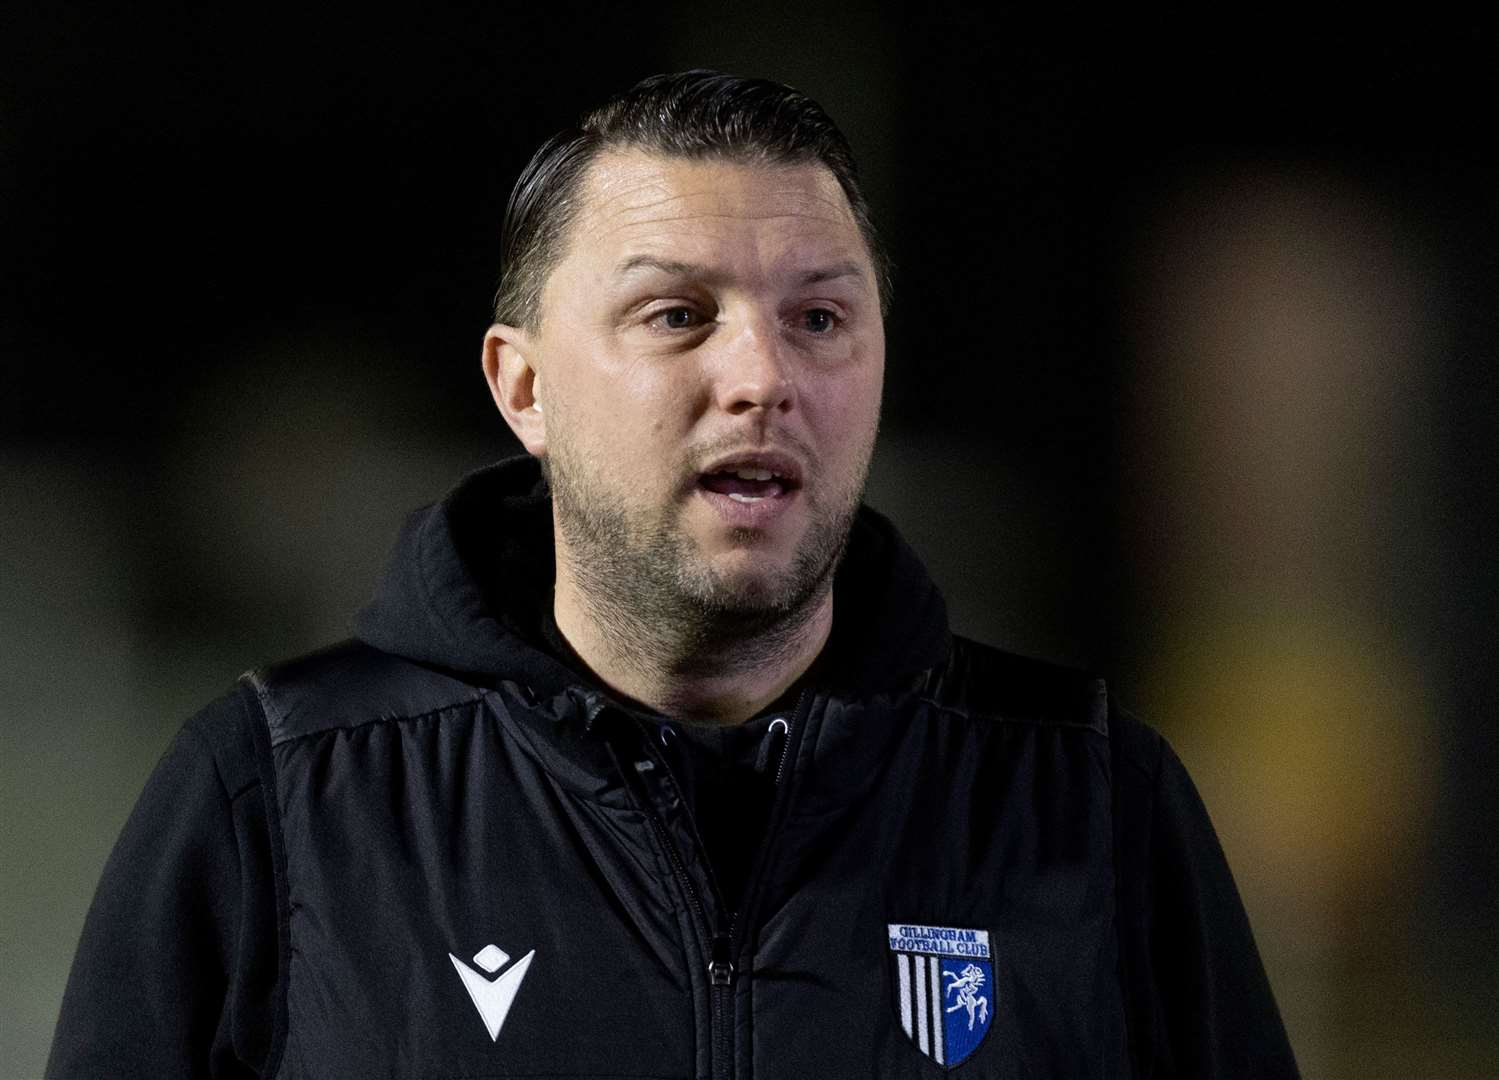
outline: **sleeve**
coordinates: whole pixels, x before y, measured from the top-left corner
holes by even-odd
[[[1251,1077],[1263,1080],[1300,1076],[1243,905],[1209,816],[1184,766],[1163,738],[1130,716],[1111,719],[1115,781],[1115,821],[1122,969],[1136,1074],[1142,1078],[1208,1080]]]
[[[278,911],[267,810],[252,724],[258,721],[237,693],[217,701],[184,726],[151,775],[109,858],[86,919],[65,993],[45,1075],[60,1078],[252,1077],[259,1075],[272,1043],[279,958]]]

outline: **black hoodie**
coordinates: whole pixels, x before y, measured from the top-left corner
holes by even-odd
[[[939,592],[887,520],[862,510],[835,582],[834,633],[792,705],[717,740],[621,704],[575,663],[548,624],[553,562],[550,505],[533,463],[523,459],[485,470],[407,522],[378,595],[358,620],[359,640],[251,676],[188,723],[150,780],[105,870],[68,984],[48,1076],[401,1076],[776,1077],[971,1076],[1283,1077],[1296,1071],[1243,911],[1207,816],[1179,761],[1155,733],[1109,705],[1101,681],[952,638]]]

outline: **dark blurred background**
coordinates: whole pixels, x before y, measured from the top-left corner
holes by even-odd
[[[246,669],[346,635],[404,512],[441,494],[461,473],[515,448],[483,388],[478,364],[508,187],[538,142],[611,92],[655,71],[705,65],[788,81],[818,98],[850,134],[898,266],[883,441],[869,491],[930,560],[961,630],[1017,651],[1094,668],[1172,739],[1200,784],[1238,877],[1301,1064],[1309,1077],[1483,1077],[1499,1074],[1495,699],[1499,228],[1499,38],[1485,25],[1318,26],[1249,9],[1185,22],[1144,14],[1128,24],[778,3],[752,11],[700,3],[610,12],[556,0],[530,11],[218,13],[198,5],[16,6],[0,17],[0,835],[0,1077],[38,1075],[82,918],[105,856],[149,770],[179,723]]]

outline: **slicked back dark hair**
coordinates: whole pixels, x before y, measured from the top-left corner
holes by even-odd
[[[700,69],[650,77],[584,116],[577,127],[555,134],[538,150],[520,176],[510,196],[501,239],[502,272],[494,304],[494,321],[535,331],[540,322],[542,293],[548,276],[562,256],[568,230],[579,208],[581,183],[591,163],[605,150],[634,149],[669,157],[697,160],[714,159],[769,165],[821,163],[840,183],[873,261],[882,312],[888,309],[891,290],[889,262],[875,229],[848,142],[817,102],[792,88],[766,80],[741,78]]]

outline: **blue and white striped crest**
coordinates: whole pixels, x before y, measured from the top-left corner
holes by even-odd
[[[902,1028],[922,1052],[947,1069],[954,1068],[973,1054],[989,1031],[997,1004],[993,962],[987,930],[898,924],[888,926],[894,973],[892,980]]]

